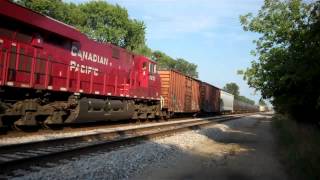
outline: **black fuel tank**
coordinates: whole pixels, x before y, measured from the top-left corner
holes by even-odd
[[[131,119],[134,113],[134,101],[130,100],[107,100],[88,98],[83,98],[79,100],[78,107],[78,114],[76,118],[66,123],[84,123],[88,122],[107,121],[115,121],[120,120]]]

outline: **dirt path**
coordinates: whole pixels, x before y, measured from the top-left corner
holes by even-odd
[[[244,179],[287,179],[282,167],[277,158],[275,152],[275,145],[271,130],[271,124],[270,116],[264,115],[257,115],[240,119],[235,121],[225,122],[224,124],[214,125],[207,129],[198,132],[208,138],[185,149],[181,149],[181,153],[174,154],[165,161],[151,164],[139,174],[131,179],[188,179],[235,179],[239,180]]]

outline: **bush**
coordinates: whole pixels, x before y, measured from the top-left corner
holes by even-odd
[[[295,121],[291,120],[285,116],[281,115],[276,115],[273,119],[272,125],[274,130],[278,145],[278,149],[280,160],[285,166],[287,172],[292,179],[306,179],[310,180],[315,179],[320,179],[320,134],[319,127],[309,124],[300,124]]]

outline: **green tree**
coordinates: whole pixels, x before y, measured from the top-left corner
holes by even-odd
[[[236,83],[232,82],[231,83],[227,83],[223,88],[223,90],[227,91],[227,92],[232,94],[236,97],[240,95],[239,88],[239,87]]]
[[[157,50],[153,52],[152,59],[158,63],[159,70],[160,69],[164,70],[175,69],[176,64],[175,60],[163,52]]]
[[[152,59],[158,63],[159,69],[165,70],[169,70],[171,69],[176,70],[182,73],[192,77],[194,78],[198,78],[197,65],[189,62],[186,60],[182,58],[179,58],[175,59],[169,56],[163,52],[159,51],[154,51],[152,57]]]
[[[255,101],[248,98],[244,96],[235,96],[235,99],[249,104],[254,105],[255,105]]]
[[[227,83],[223,88],[223,90],[229,93],[233,94],[235,99],[246,103],[254,105],[255,103],[255,101],[248,98],[244,96],[241,96],[240,94],[239,87],[236,83],[232,82],[231,83]]]
[[[65,21],[65,17],[66,17],[64,12],[67,12],[65,11],[64,11],[66,7],[62,0],[18,0],[17,2],[24,6],[29,8],[33,10],[41,13],[51,17],[55,19],[61,20]]]
[[[272,98],[272,104],[278,112],[286,113],[291,115],[296,119],[307,121],[310,120],[320,121],[314,118],[306,118],[306,116],[315,117],[319,117],[320,113],[320,85],[319,81],[320,77],[320,36],[319,32],[320,12],[320,1],[314,2],[304,2],[301,0],[290,0],[286,1],[276,0],[265,0],[264,4],[257,15],[248,14],[240,17],[244,30],[258,33],[262,36],[255,41],[256,49],[253,53],[258,59],[253,61],[251,67],[244,72],[244,77],[250,86],[255,88],[261,92],[263,98]]]
[[[198,78],[197,65],[192,63],[190,63],[186,60],[182,58],[178,58],[177,60],[176,58],[176,62],[175,69],[178,70],[183,73],[194,78]]]
[[[266,106],[266,102],[262,99],[259,100],[259,105],[264,106]]]
[[[152,58],[153,54],[152,49],[151,49],[146,45],[144,45],[137,48],[138,49],[133,50],[134,53],[143,55],[147,57]]]

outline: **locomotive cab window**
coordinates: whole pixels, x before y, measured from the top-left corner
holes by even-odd
[[[150,63],[149,66],[149,70],[150,74],[156,74],[157,73],[156,64],[152,63]]]
[[[142,70],[146,70],[147,68],[147,62],[143,62],[142,66]]]
[[[155,64],[151,63],[149,65],[149,70],[150,74],[154,74],[154,65]]]
[[[158,73],[157,72],[157,66],[158,65],[154,64],[154,74]]]

